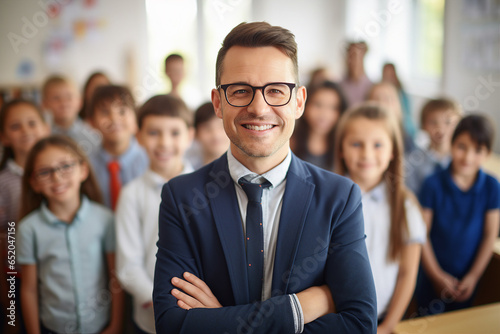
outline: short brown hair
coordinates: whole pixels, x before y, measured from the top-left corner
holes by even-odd
[[[491,152],[495,135],[495,130],[494,121],[489,117],[483,114],[473,114],[465,117],[460,121],[456,127],[452,137],[452,142],[453,144],[458,136],[464,133],[468,133],[473,141],[477,144],[478,147],[483,146],[483,145],[487,148],[488,152]]]
[[[135,112],[136,108],[134,99],[130,91],[127,87],[123,86],[111,85],[106,85],[97,87],[94,93],[87,111],[87,117],[92,118],[95,113],[95,109],[102,106],[102,105],[114,102],[117,102],[130,108]]]
[[[152,115],[169,117],[180,118],[186,123],[187,127],[191,127],[193,122],[192,114],[184,102],[180,99],[171,95],[156,95],[151,98],[145,102],[143,106],[139,109],[138,116],[138,125],[140,129],[143,124],[145,118]]]
[[[423,107],[421,113],[421,127],[423,127],[428,116],[432,113],[438,111],[446,111],[450,110],[460,117],[462,116],[462,112],[460,106],[456,102],[451,99],[447,98],[438,98],[436,99],[432,99],[427,102]]]
[[[73,82],[67,78],[63,76],[59,75],[53,75],[48,78],[45,81],[42,87],[42,98],[46,98],[48,91],[52,86],[57,85],[64,84],[73,85]]]
[[[217,118],[212,102],[208,102],[203,104],[195,111],[194,123],[194,127],[197,129],[200,125],[209,121],[213,119],[213,118]]]
[[[262,47],[269,46],[276,47],[290,58],[292,62],[295,79],[298,84],[298,69],[297,44],[295,40],[295,36],[287,29],[277,26],[272,26],[266,22],[253,22],[249,23],[243,22],[234,28],[225,38],[221,48],[218,53],[216,64],[216,86],[220,85],[220,82],[223,69],[223,62],[226,54],[230,48],[234,46],[251,47]]]

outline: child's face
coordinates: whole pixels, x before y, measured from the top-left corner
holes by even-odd
[[[351,120],[347,126],[341,147],[342,151],[341,156],[345,163],[350,177],[363,188],[374,186],[380,182],[393,157],[393,145],[387,129],[381,121],[369,120],[361,117]]]
[[[392,113],[397,119],[400,123],[402,120],[402,115],[401,106],[397,90],[393,87],[389,85],[380,85],[375,87],[372,91],[370,95],[369,100],[379,103],[382,107],[386,108],[388,112]]]
[[[130,139],[137,131],[137,124],[135,111],[127,105],[117,101],[114,101],[109,103],[105,103],[98,105],[93,114],[92,123],[94,127],[102,133],[103,137],[103,144],[116,144],[130,141]]]
[[[183,80],[184,76],[184,61],[180,59],[172,59],[174,60],[169,60],[165,67],[165,71],[167,75],[170,79],[172,83],[172,84],[176,85],[178,84]]]
[[[49,86],[43,100],[43,106],[52,113],[56,124],[64,124],[73,122],[76,118],[78,114],[80,106],[80,99],[75,87],[68,83],[59,83]]]
[[[340,113],[340,99],[337,93],[330,89],[321,89],[314,94],[308,104],[304,114],[306,120],[312,131],[317,133],[320,135],[327,135],[335,125],[338,120]]]
[[[158,173],[167,173],[173,169],[178,168],[182,163],[185,151],[189,148],[193,138],[193,132],[181,118],[164,116],[151,115],[144,118],[141,128],[137,136],[139,142],[145,149],[149,157],[151,169]]]
[[[466,177],[475,177],[481,166],[489,156],[490,153],[485,145],[478,146],[476,142],[474,142],[468,133],[464,132],[455,138],[455,140],[452,144],[451,150],[452,158],[452,169],[455,174]]]
[[[89,172],[88,166],[80,161],[77,156],[69,151],[56,146],[49,146],[37,155],[35,160],[33,172],[30,181],[34,191],[41,194],[49,201],[49,205],[58,204],[63,204],[71,202],[79,197],[81,184],[88,176]]]
[[[7,147],[11,147],[15,155],[22,154],[26,155],[36,142],[49,134],[49,129],[46,123],[41,118],[39,113],[31,105],[22,103],[11,108],[6,116],[5,123],[5,127],[2,136],[2,144]]]
[[[451,144],[451,139],[454,130],[459,120],[458,115],[451,110],[436,110],[427,116],[423,125],[423,128],[429,135],[433,146],[438,146],[447,145]]]
[[[223,154],[228,149],[230,142],[224,130],[223,124],[222,120],[216,117],[214,117],[208,121],[201,124],[197,126],[196,135],[197,139],[201,145],[204,152],[205,152],[210,156],[219,156]]]

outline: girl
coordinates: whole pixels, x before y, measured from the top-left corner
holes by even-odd
[[[339,86],[334,83],[329,81],[325,81],[310,90],[308,98],[306,102],[304,116],[297,121],[297,126],[292,139],[292,147],[295,154],[300,158],[328,170],[333,170],[333,151],[335,126],[340,116],[346,108],[346,102],[340,90]]]
[[[122,292],[114,276],[114,247],[113,214],[101,204],[101,196],[87,158],[75,143],[70,138],[59,136],[51,136],[38,142],[32,149],[26,161],[25,173],[22,180],[22,194],[21,221],[17,230],[17,260],[23,272],[21,287],[22,308],[28,333],[117,333],[121,332]],[[108,288],[108,276],[112,283]]]
[[[374,278],[377,297],[379,324],[377,333],[390,333],[402,317],[411,299],[415,286],[421,250],[421,246],[425,241],[426,231],[417,200],[404,186],[402,161],[403,161],[403,149],[400,128],[396,120],[383,109],[375,104],[365,104],[345,113],[339,121],[336,137],[335,158],[336,172],[342,175],[348,174],[351,179],[359,185],[363,193],[362,200],[366,234],[366,243]]]
[[[9,270],[8,265],[9,254],[8,247],[8,229],[13,230],[11,225],[18,221],[19,215],[19,203],[21,203],[21,180],[28,152],[39,139],[49,134],[49,129],[44,119],[42,111],[30,101],[21,99],[15,99],[5,104],[0,112],[0,138],[4,149],[0,165],[0,265],[0,282],[6,282],[8,272],[19,271],[17,270]],[[0,284],[0,302],[3,311],[9,306],[7,284]],[[20,281],[16,276],[16,286]],[[16,314],[21,315],[20,308]],[[19,306],[19,300],[16,300],[16,305]]]

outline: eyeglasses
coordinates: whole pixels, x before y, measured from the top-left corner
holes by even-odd
[[[274,82],[276,83],[271,83],[258,87],[247,84],[239,83],[220,85],[216,88],[218,89],[222,88],[225,94],[226,100],[231,106],[238,107],[245,107],[251,104],[255,96],[256,90],[261,90],[265,101],[269,106],[278,107],[288,104],[291,99],[292,91],[297,85],[294,83]]]
[[[53,174],[58,173],[59,176],[64,178],[70,175],[73,171],[75,166],[81,162],[77,161],[70,162],[65,162],[56,167],[50,168],[41,168],[34,172],[34,176],[36,180],[44,182],[48,182]]]

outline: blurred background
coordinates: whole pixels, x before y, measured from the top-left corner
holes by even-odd
[[[39,100],[41,84],[51,74],[60,74],[70,77],[81,89],[89,73],[103,70],[114,82],[129,85],[139,104],[155,94],[168,92],[170,88],[165,74],[164,59],[169,53],[178,53],[185,58],[186,74],[181,89],[188,105],[195,106],[210,98],[210,90],[215,84],[215,59],[223,38],[234,26],[243,21],[264,21],[287,28],[295,34],[299,47],[299,63],[301,83],[307,83],[314,68],[325,68],[332,80],[344,78],[346,69],[345,48],[347,41],[364,41],[369,45],[364,65],[368,76],[374,82],[381,80],[382,67],[385,62],[394,63],[403,86],[411,98],[411,107],[414,120],[418,124],[419,110],[426,99],[444,95],[456,99],[461,105],[465,112],[480,111],[487,113],[500,125],[500,0],[311,0],[307,1],[291,0],[70,0],[1,0],[0,5],[0,92],[3,100],[19,95]],[[493,150],[500,154],[500,135]]]

